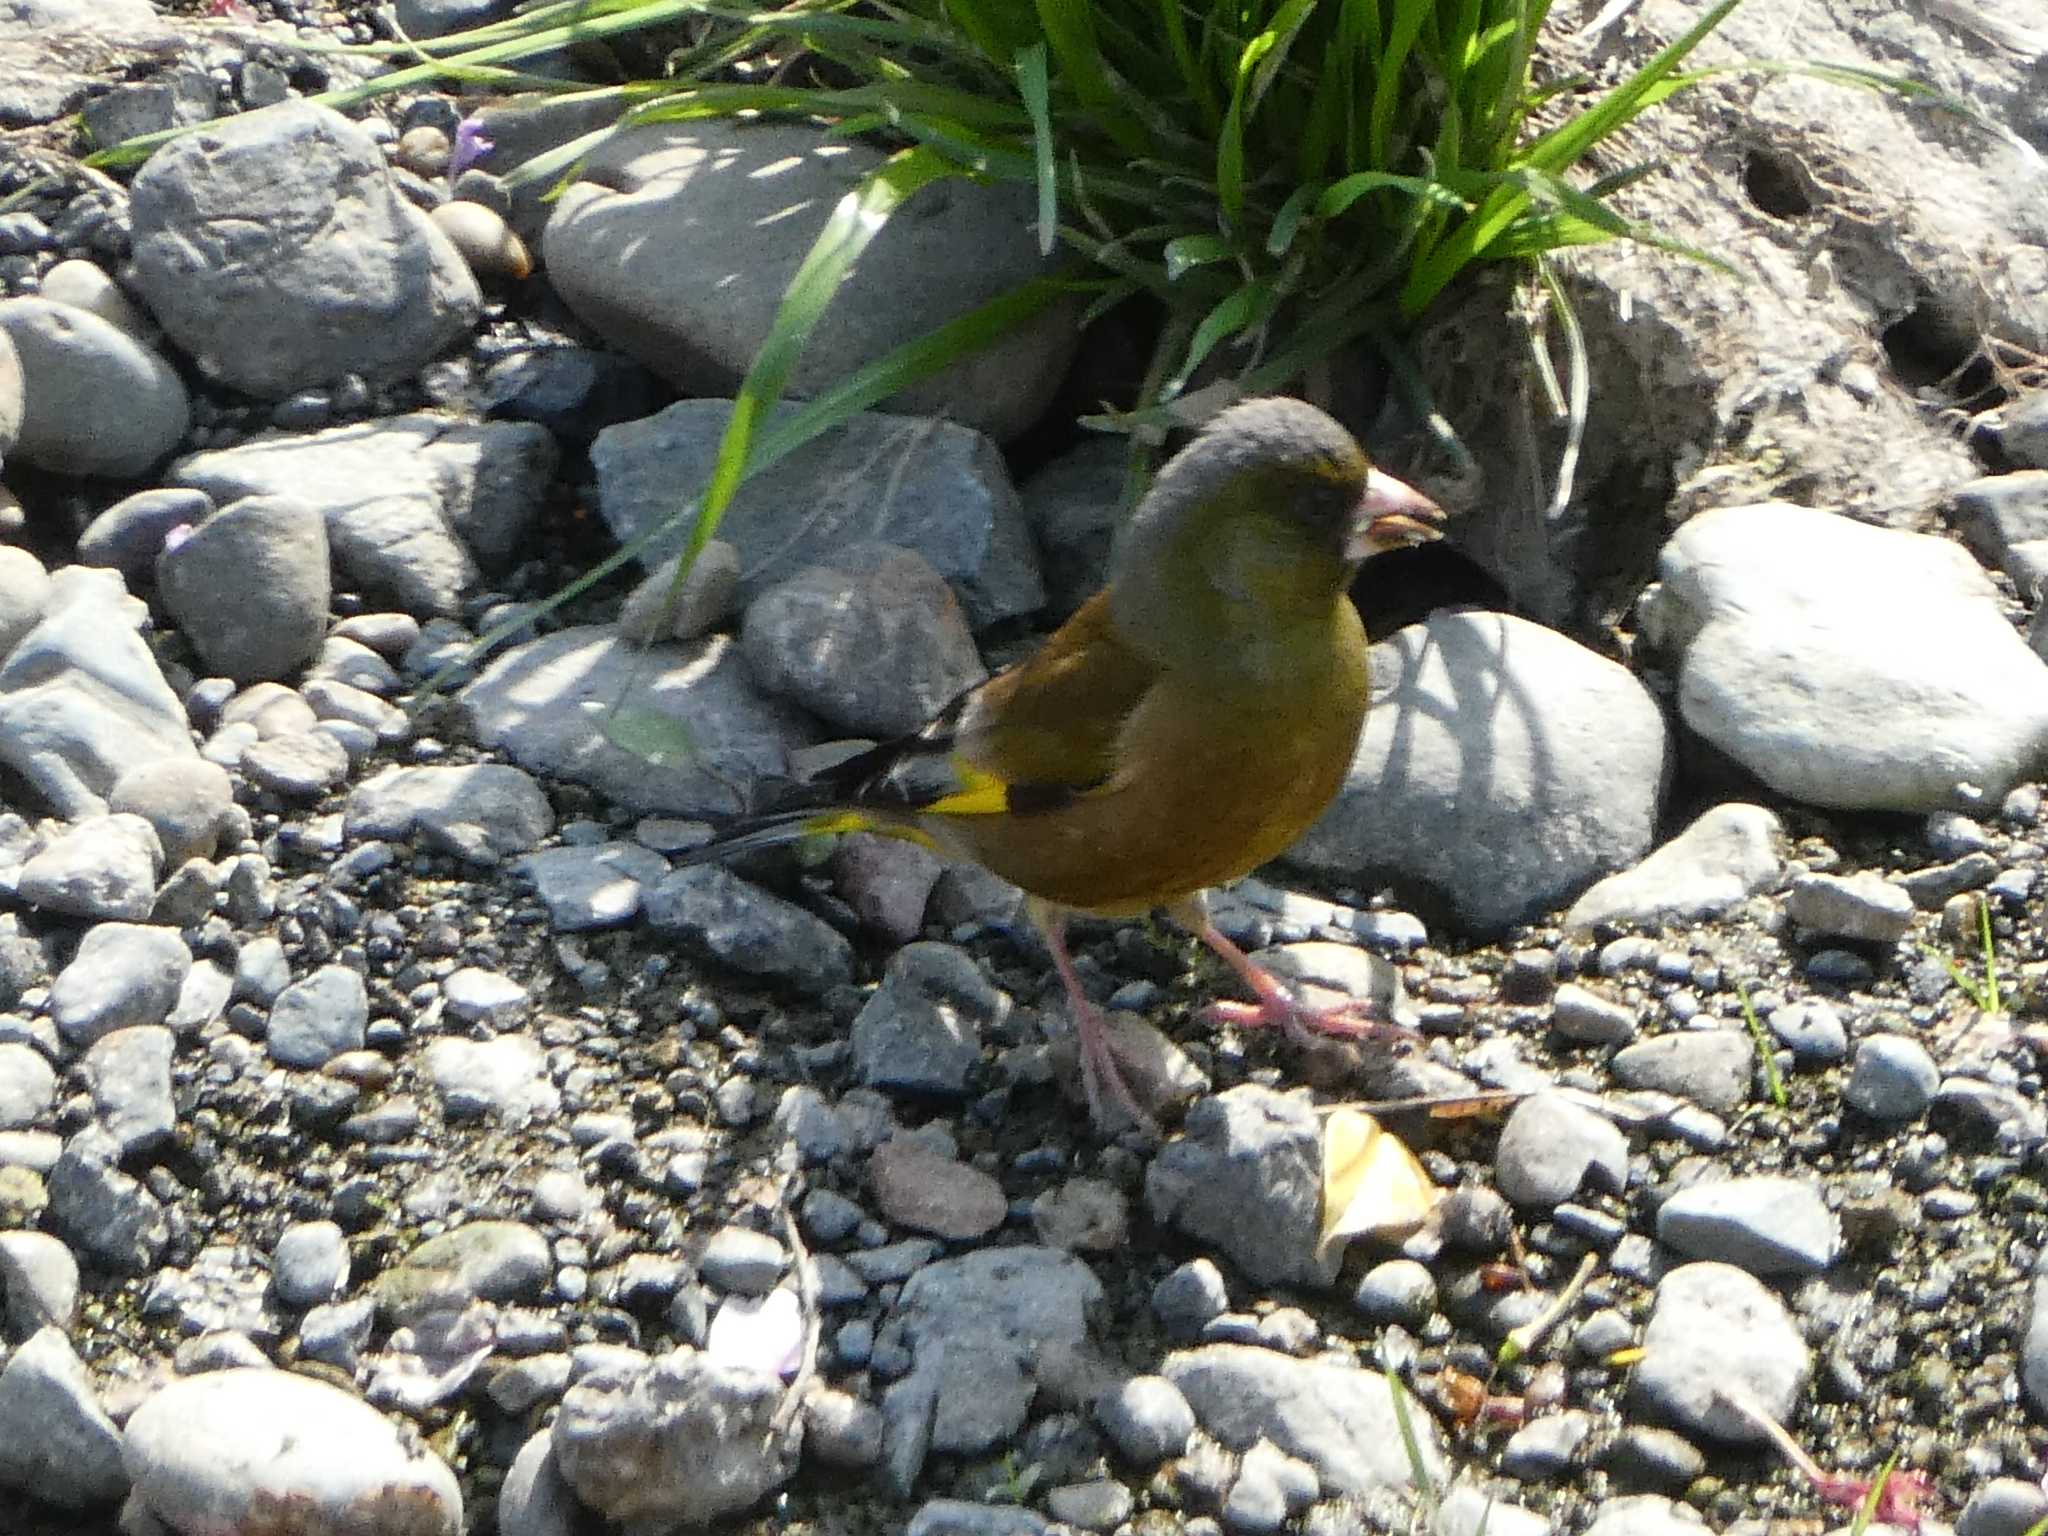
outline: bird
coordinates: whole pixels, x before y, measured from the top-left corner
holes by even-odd
[[[1287,396],[1246,399],[1218,413],[1161,469],[1113,540],[1105,585],[1026,658],[961,693],[916,733],[860,752],[793,789],[785,804],[728,823],[690,857],[693,863],[820,835],[865,831],[914,840],[947,857],[974,861],[1022,889],[1069,1002],[1086,1098],[1097,1126],[1110,1124],[1109,1103],[1146,1131],[1158,1130],[1123,1078],[1103,1015],[1085,993],[1066,940],[1073,915],[1129,920],[1162,909],[1231,967],[1256,1001],[1212,1005],[1211,1019],[1282,1029],[1299,1041],[1320,1033],[1356,1038],[1410,1035],[1353,1007],[1313,1008],[1264,971],[1210,920],[1203,895],[1278,857],[1336,797],[1354,753],[1369,702],[1368,638],[1347,589],[1364,560],[1441,537],[1445,513],[1427,496],[1374,466],[1350,432],[1318,407]]]

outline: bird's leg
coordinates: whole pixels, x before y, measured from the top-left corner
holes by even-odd
[[[1199,895],[1168,910],[1172,918],[1188,929],[1235,971],[1258,1000],[1253,1003],[1218,1001],[1204,1011],[1214,1021],[1252,1028],[1281,1028],[1296,1046],[1312,1044],[1318,1035],[1356,1041],[1371,1039],[1416,1042],[1417,1032],[1372,1014],[1370,1004],[1358,1000],[1339,1007],[1317,1007],[1299,1000],[1214,925]]]
[[[1140,1130],[1160,1140],[1157,1122],[1139,1103],[1122,1074],[1112,1049],[1106,1022],[1094,1003],[1086,996],[1066,943],[1067,914],[1061,908],[1033,899],[1029,904],[1030,914],[1046,940],[1057,973],[1064,986],[1075,1025],[1082,1082],[1092,1119],[1098,1127],[1105,1126],[1104,1093]]]

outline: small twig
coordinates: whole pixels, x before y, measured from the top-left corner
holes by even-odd
[[[785,1391],[784,1396],[770,1422],[771,1432],[778,1436],[787,1430],[802,1407],[808,1386],[816,1376],[821,1332],[821,1313],[817,1267],[802,1238],[789,1197],[796,1175],[796,1167],[786,1168],[776,1193],[776,1205],[785,1237],[793,1256],[793,1265],[804,1322],[803,1345],[797,1369]]]
[[[1577,1270],[1552,1304],[1536,1319],[1510,1331],[1495,1356],[1496,1370],[1514,1364],[1536,1346],[1549,1331],[1569,1313],[1598,1269],[1600,1260],[1596,1253],[1588,1253],[1583,1257]]]

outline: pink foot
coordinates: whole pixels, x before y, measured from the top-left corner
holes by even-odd
[[[1362,1006],[1315,1008],[1287,996],[1273,983],[1277,996],[1258,1002],[1218,1001],[1203,1011],[1208,1021],[1246,1028],[1275,1028],[1283,1030],[1296,1045],[1312,1043],[1318,1035],[1353,1041],[1375,1040],[1402,1043],[1420,1043],[1422,1037],[1412,1029],[1373,1016]]]

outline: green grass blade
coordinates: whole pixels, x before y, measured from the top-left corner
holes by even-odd
[[[1788,1096],[1776,1066],[1775,1053],[1751,1001],[1747,986],[1738,979],[1736,989],[1745,1024],[1751,1036],[1771,1101],[1779,1108],[1788,1107]]]
[[[1391,163],[1395,112],[1404,95],[1404,79],[1408,59],[1425,21],[1431,13],[1432,0],[1394,0],[1394,12],[1385,42],[1376,61],[1368,134],[1367,165],[1384,166]]]
[[[1103,63],[1090,0],[1036,0],[1037,15],[1060,77],[1073,92],[1080,105],[1127,154],[1143,154],[1148,147],[1147,134],[1129,111]]]
[[[1057,172],[1051,117],[1049,83],[1046,46],[1040,41],[1017,53],[1016,74],[1019,91],[1031,122],[1037,201],[1037,232],[1041,256],[1050,256],[1057,238],[1058,220]]]
[[[1592,105],[1527,146],[1518,162],[1555,174],[1577,163],[1592,145],[1610,136],[1648,106],[1670,93],[1660,90],[1688,55],[1740,4],[1742,0],[1720,0],[1702,18],[1637,72]]]
[[[792,278],[770,329],[736,395],[708,485],[681,564],[686,571],[716,531],[726,509],[745,476],[756,429],[781,396],[795,362],[853,264],[903,203],[928,184],[959,174],[955,166],[935,152],[919,146],[893,155],[841,199]]]

